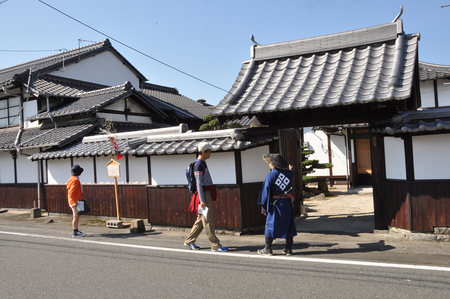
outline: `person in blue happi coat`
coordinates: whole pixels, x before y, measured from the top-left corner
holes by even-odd
[[[263,158],[269,165],[271,171],[266,177],[262,186],[258,200],[258,205],[261,205],[261,212],[266,216],[265,233],[265,248],[256,251],[260,255],[273,255],[272,246],[273,240],[277,238],[282,238],[286,239],[286,246],[282,252],[287,255],[292,255],[293,238],[297,233],[294,220],[292,197],[289,192],[292,191],[294,172],[293,167],[287,163],[285,159],[279,154],[264,154]]]

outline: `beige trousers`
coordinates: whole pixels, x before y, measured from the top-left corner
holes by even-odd
[[[208,209],[207,218],[203,215],[198,215],[196,220],[188,236],[185,241],[185,243],[190,244],[195,244],[196,240],[202,231],[204,229],[211,245],[211,249],[215,250],[221,247],[220,240],[216,237],[215,232],[214,219],[212,205],[212,198],[211,191],[204,191],[205,201],[206,201],[206,205]]]

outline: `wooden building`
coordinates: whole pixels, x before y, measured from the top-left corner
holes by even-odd
[[[437,226],[449,227],[448,207],[450,200],[448,194],[449,178],[448,171],[450,164],[443,153],[448,144],[447,109],[421,109],[418,51],[419,34],[405,34],[400,14],[391,23],[340,33],[294,41],[267,45],[254,44],[251,50],[251,60],[243,62],[240,72],[228,95],[214,108],[213,114],[223,121],[228,118],[241,116],[256,117],[260,123],[278,130],[280,139],[280,152],[287,157],[289,163],[299,167],[300,146],[304,141],[298,132],[304,127],[347,126],[354,124],[366,124],[365,132],[360,131],[367,141],[366,156],[370,158],[370,167],[373,189],[376,229],[387,229],[390,225],[412,230],[431,231]],[[436,171],[424,165],[424,147],[426,143],[436,145],[428,149],[433,156],[431,160],[439,175],[435,175]],[[301,207],[301,176],[297,175],[295,198],[299,200],[295,208]],[[401,164],[393,168],[389,163],[394,149],[396,153],[402,153],[396,161]],[[402,177],[392,178],[393,173]]]

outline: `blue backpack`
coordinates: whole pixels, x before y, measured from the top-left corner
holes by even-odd
[[[189,191],[192,193],[194,193],[197,191],[196,182],[194,171],[194,167],[195,161],[191,163],[190,163],[187,169],[186,170],[186,179],[187,177]]]

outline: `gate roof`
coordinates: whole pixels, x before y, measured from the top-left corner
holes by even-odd
[[[403,32],[402,20],[398,19],[391,23],[357,30],[311,38],[262,46],[256,43],[252,48],[252,59],[243,63],[237,79],[224,99],[215,108],[211,114],[221,117],[256,115],[321,108],[384,103],[391,101],[400,101],[410,98],[412,89],[418,49],[419,34],[407,35]]]

